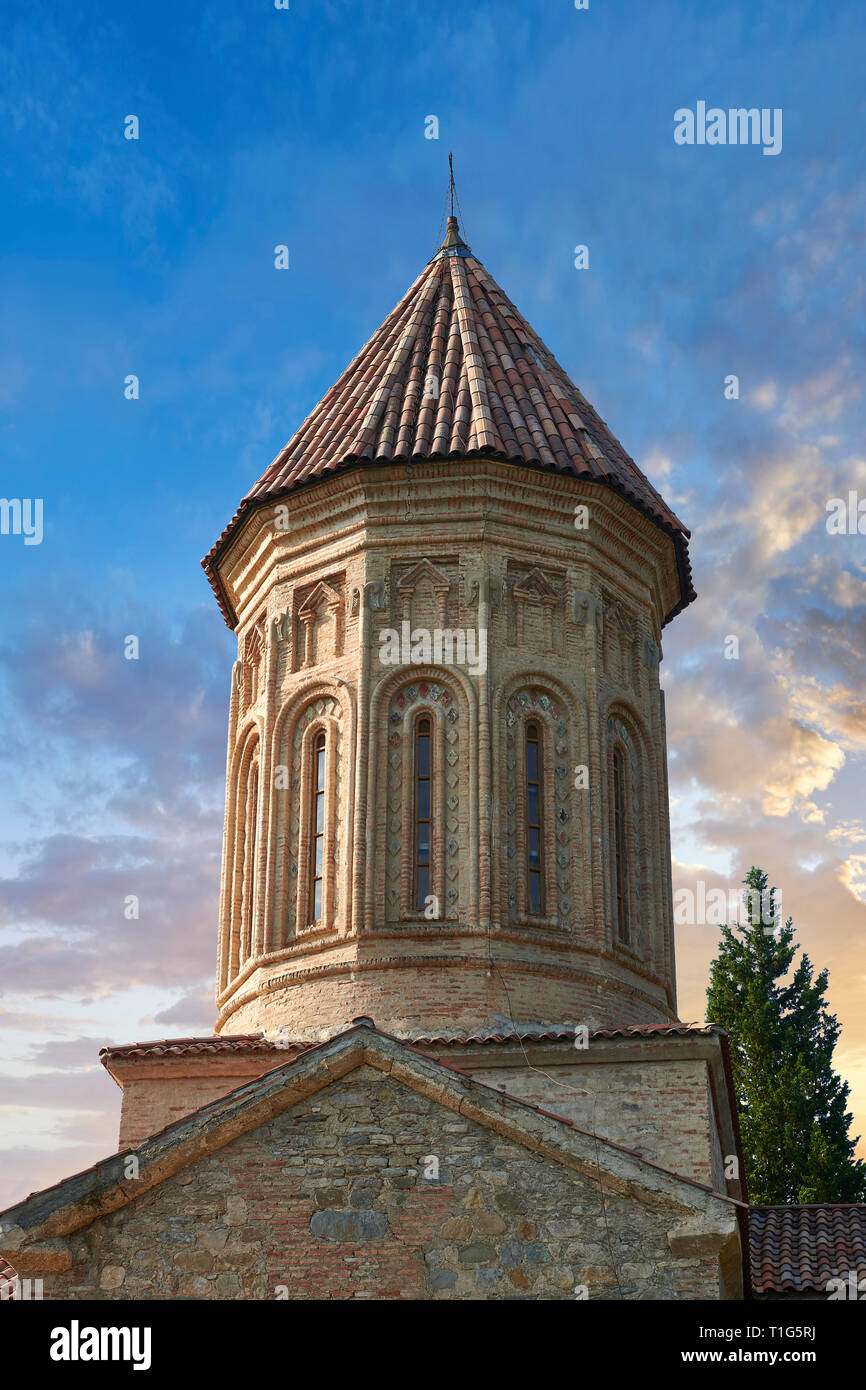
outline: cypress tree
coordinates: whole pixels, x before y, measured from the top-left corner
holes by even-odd
[[[831,1061],[841,1028],[826,1004],[827,969],[815,976],[808,954],[800,952],[790,916],[783,926],[777,918],[776,889],[768,887],[768,875],[753,865],[745,879],[743,922],[722,926],[720,948],[711,965],[706,1017],[729,1032],[734,1087],[737,1099],[750,1199],[757,1204],[866,1201],[866,1164],[854,1158],[855,1140],[848,1133],[852,1118],[846,1107],[850,1088],[835,1072]]]

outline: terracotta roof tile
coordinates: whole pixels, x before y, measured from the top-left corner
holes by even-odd
[[[524,1042],[543,1042],[573,1040],[575,1035],[574,1025],[563,1025],[535,1030],[528,1029],[519,1031],[481,1031],[470,1034],[441,1034],[418,1036],[411,1039],[412,1045],[455,1045],[460,1046],[493,1043]],[[691,1024],[676,1022],[670,1023],[599,1028],[589,1030],[589,1039],[647,1038],[658,1036],[683,1036],[706,1035],[720,1031],[715,1024]]]
[[[16,1271],[0,1256],[0,1299],[5,1301],[14,1300],[15,1292],[15,1282],[17,1278]]]
[[[816,1292],[828,1293],[829,1280],[854,1274],[866,1280],[866,1205],[816,1204],[791,1206],[754,1206],[749,1213],[750,1258],[752,1284],[755,1294]]]
[[[251,1034],[153,1040],[103,1048],[98,1055],[103,1061],[130,1056],[186,1055],[243,1052],[298,1053],[322,1044],[309,1041],[281,1039],[279,1043],[263,1034]],[[493,1043],[558,1041],[574,1039],[574,1026],[563,1024],[537,1030],[509,1031],[480,1031],[470,1034],[451,1034],[443,1033],[397,1039],[412,1045],[461,1046]],[[674,1022],[668,1023],[603,1028],[590,1030],[590,1038],[612,1039],[629,1037],[680,1036],[708,1035],[720,1031],[716,1025]]]
[[[235,625],[217,575],[218,560],[250,510],[280,498],[301,485],[346,467],[483,456],[573,475],[610,487],[631,502],[675,539],[682,595],[667,619],[693,599],[687,545],[689,533],[569,378],[537,335],[455,231],[454,235],[427,265],[410,289],[287,443],[241,503],[234,518],[202,562],[230,625]],[[432,373],[438,382],[439,395],[424,396],[425,383]]]
[[[313,1044],[288,1040],[278,1048],[276,1042],[262,1034],[185,1038],[163,1039],[102,1048],[98,1055],[103,1061],[128,1056],[190,1055],[247,1052],[300,1052]]]

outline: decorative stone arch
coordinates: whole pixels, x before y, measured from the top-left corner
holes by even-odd
[[[470,679],[455,667],[418,666],[397,668],[381,679],[371,698],[371,755],[368,798],[375,827],[373,861],[368,867],[366,917],[368,924],[408,922],[429,929],[434,923],[411,906],[414,787],[414,730],[418,717],[431,717],[433,734],[434,797],[438,806],[432,829],[433,860],[432,891],[439,899],[440,921],[468,926],[478,924],[478,801],[477,694]]]
[[[342,682],[312,678],[293,691],[275,720],[272,742],[271,826],[268,881],[273,887],[268,915],[269,930],[266,951],[270,954],[290,946],[299,939],[347,927],[350,896],[352,801],[352,751],[354,740],[354,712],[347,688]],[[316,737],[324,731],[326,739],[325,784],[325,834],[323,864],[322,916],[314,923],[309,917],[310,858],[312,845],[313,769]]]
[[[249,713],[244,720],[239,722],[232,751],[229,759],[228,774],[228,781],[231,789],[230,808],[232,804],[237,783],[239,768],[250,738],[254,735],[261,738],[261,730],[260,719]]]
[[[658,775],[651,734],[641,714],[627,701],[617,697],[608,701],[602,715],[604,786],[603,831],[606,914],[610,943],[614,949],[624,949],[638,956],[658,975],[665,975],[665,950],[663,922],[659,912],[658,893],[663,891],[664,877],[661,864],[664,812],[660,797]],[[620,755],[625,794],[623,807],[626,854],[626,888],[628,896],[629,928],[628,941],[618,934],[616,919],[616,867],[614,825],[615,753]]]
[[[587,792],[574,790],[574,769],[586,744],[586,717],[572,691],[555,677],[533,670],[513,673],[495,690],[492,703],[493,753],[494,892],[493,915],[494,925],[571,932],[578,930],[585,911],[584,883],[588,875],[590,848]],[[529,914],[526,842],[526,725],[534,720],[542,732],[542,840],[544,860],[544,911],[541,917]]]

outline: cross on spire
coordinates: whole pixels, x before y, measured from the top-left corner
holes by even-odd
[[[440,248],[440,254],[445,251],[451,254],[469,255],[469,248],[463,240],[460,233],[458,219],[454,212],[455,200],[462,219],[462,211],[456,189],[453,167],[453,154],[449,152],[449,167],[450,181],[449,185],[450,201],[450,214],[447,219],[446,236]]]

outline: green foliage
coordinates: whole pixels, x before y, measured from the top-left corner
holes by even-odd
[[[745,917],[741,924],[723,926],[720,950],[711,965],[706,1018],[728,1030],[750,1198],[756,1204],[866,1201],[866,1165],[853,1157],[856,1140],[849,1138],[848,1087],[833,1070],[832,1057],[841,1028],[824,1001],[829,976],[826,969],[815,976],[807,954],[794,961],[801,948],[794,941],[793,920],[777,921],[776,894],[763,871],[752,866],[745,880]]]

